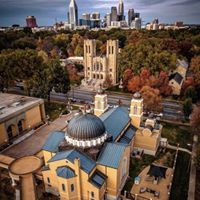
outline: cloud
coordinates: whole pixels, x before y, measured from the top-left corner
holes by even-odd
[[[171,4],[175,6],[180,6],[193,5],[199,3],[200,3],[200,1],[198,0],[186,0],[178,2]]]

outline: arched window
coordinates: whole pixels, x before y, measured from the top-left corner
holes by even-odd
[[[100,65],[100,71],[103,71],[103,66],[101,62]]]
[[[66,189],[65,190],[65,186],[66,185],[62,184],[62,190],[65,191]]]
[[[137,105],[134,105],[134,114],[137,114]]]
[[[74,184],[71,184],[71,192],[75,191],[74,190]]]
[[[10,125],[7,129],[7,131],[8,139],[12,139],[13,137],[13,131],[14,125]]]
[[[97,69],[95,70],[99,71],[99,62],[97,62]]]
[[[24,132],[23,131],[23,122],[24,121],[20,120],[17,125],[18,125],[19,134],[20,133]]]

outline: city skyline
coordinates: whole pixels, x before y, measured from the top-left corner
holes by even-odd
[[[9,26],[13,24],[19,24],[23,26],[25,25],[25,17],[29,15],[33,15],[37,18],[38,26],[50,25],[54,25],[56,18],[58,22],[59,21],[67,21],[67,12],[69,4],[69,0],[60,0],[56,1],[54,0],[50,2],[46,0],[33,0],[30,2],[23,0],[19,1],[13,0],[5,1],[7,0],[0,0],[0,15],[1,19],[0,26]],[[127,21],[127,15],[128,9],[134,8],[135,11],[141,13],[144,24],[148,22],[152,21],[153,18],[159,18],[159,22],[172,23],[178,20],[184,21],[184,23],[199,23],[200,15],[198,10],[200,3],[198,0],[174,0],[176,1],[168,0],[153,0],[149,1],[145,0],[124,0],[124,3],[126,19]],[[118,0],[107,1],[103,0],[99,0],[95,1],[89,0],[86,1],[76,0],[79,10],[79,19],[83,12],[101,12],[101,19],[107,13],[109,13],[112,6],[118,6]]]

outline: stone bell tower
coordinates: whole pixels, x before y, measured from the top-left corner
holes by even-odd
[[[99,89],[97,94],[95,96],[95,100],[94,104],[95,106],[94,110],[94,114],[99,117],[101,115],[108,109],[108,107],[107,98],[108,100],[107,95],[106,93],[105,95],[101,89]]]
[[[137,128],[141,127],[140,126],[141,120],[142,120],[143,112],[143,100],[140,93],[138,93],[138,92],[134,94],[132,100],[131,99],[130,113],[129,115],[131,119],[133,125]]]
[[[106,54],[107,60],[107,74],[110,78],[111,79],[113,84],[115,85],[117,83],[118,79],[118,60],[119,48],[119,44],[118,40],[108,40],[107,43],[107,56]]]
[[[88,40],[84,40],[84,75],[85,79],[92,79],[92,74],[93,60],[96,56],[96,42],[95,40],[91,40],[87,39]]]

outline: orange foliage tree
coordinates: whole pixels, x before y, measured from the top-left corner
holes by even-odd
[[[132,74],[132,78],[128,81],[127,87],[130,92],[134,92],[133,93],[142,89],[142,87],[147,86],[152,87],[150,88],[158,89],[161,95],[166,96],[170,95],[172,91],[172,90],[168,83],[169,83],[168,75],[167,73],[162,71],[157,75],[152,75],[148,69],[147,68],[143,68],[140,73],[140,75],[134,76]],[[130,72],[129,70],[127,73],[128,74],[130,78],[131,77]],[[124,80],[127,81],[127,79]],[[127,78],[127,75],[126,76]]]
[[[146,111],[150,111],[159,112],[162,110],[161,101],[162,103],[162,98],[158,89],[155,89],[149,86],[143,86],[141,90],[140,91],[141,94],[144,100],[144,108]]]

